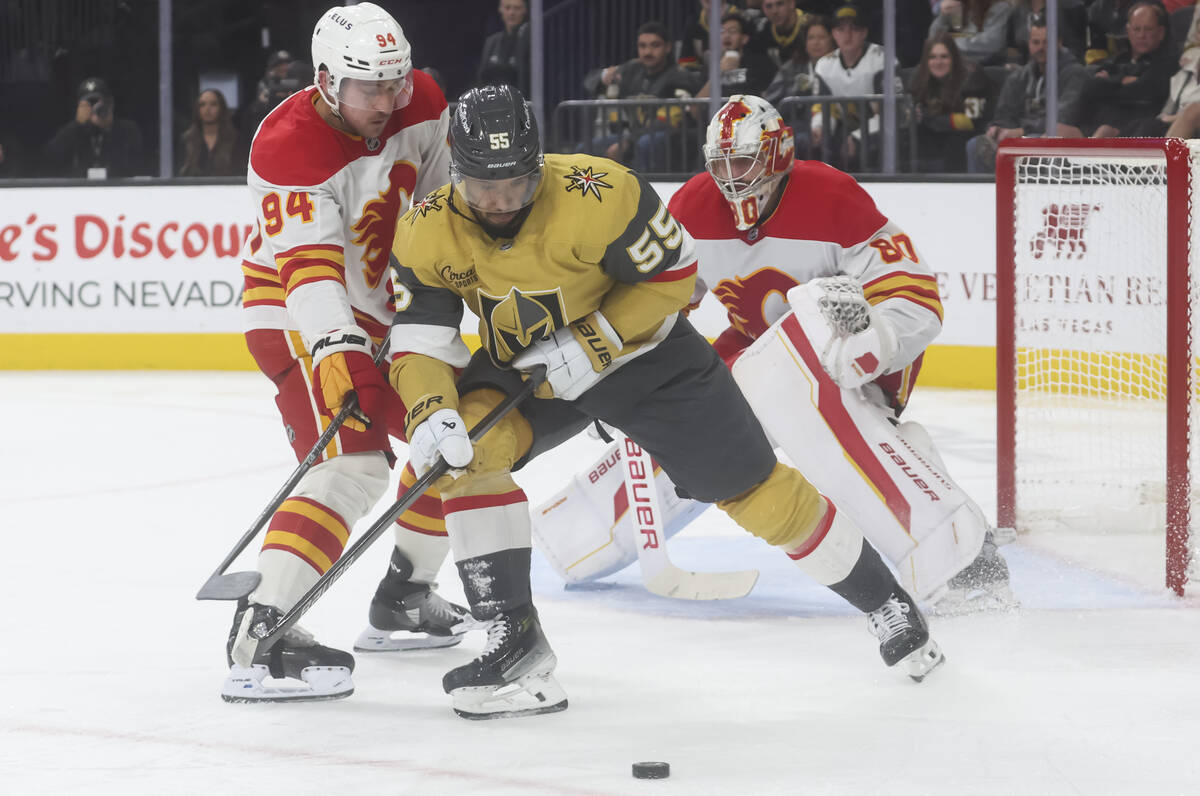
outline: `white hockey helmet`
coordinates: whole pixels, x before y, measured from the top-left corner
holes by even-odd
[[[336,6],[324,13],[315,27],[312,40],[312,57],[318,87],[326,101],[336,113],[342,105],[375,110],[391,96],[393,110],[397,110],[408,104],[412,96],[411,48],[396,20],[374,3],[360,3],[352,6]],[[320,72],[328,74],[328,88],[321,87]]]
[[[751,95],[733,95],[709,123],[703,148],[707,170],[731,206],[737,229],[744,230],[754,226],[777,184],[789,170],[794,160],[794,143],[793,132],[776,109],[764,99]]]

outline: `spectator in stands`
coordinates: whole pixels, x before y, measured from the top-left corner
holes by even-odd
[[[1009,50],[1008,57],[1009,62],[1023,64],[1028,62],[1028,44],[1030,21],[1035,15],[1044,15],[1048,0],[1010,0],[1015,7],[1010,19],[1007,45]],[[1085,54],[1085,45],[1084,34],[1086,27],[1087,11],[1082,0],[1058,0],[1058,31],[1063,44],[1081,62]]]
[[[808,14],[801,34],[805,42],[805,48],[793,50],[791,58],[783,64],[762,95],[773,105],[782,111],[794,130],[796,157],[811,158],[811,137],[810,128],[811,106],[803,106],[793,113],[786,106],[780,108],[781,99],[791,96],[813,96],[819,93],[819,82],[815,72],[817,61],[836,50],[831,31],[832,24],[827,16]]]
[[[770,58],[776,70],[791,59],[795,53],[803,53],[805,42],[803,32],[805,14],[797,9],[795,0],[763,0],[762,7],[763,18],[751,33],[751,37],[746,50],[765,54]]]
[[[1131,125],[1123,134],[1133,137],[1159,137],[1194,138],[1200,130],[1200,48],[1193,47],[1185,50],[1179,60],[1180,68],[1171,78],[1168,97],[1159,115],[1153,118],[1140,120]]]
[[[311,65],[303,61],[289,61],[287,64],[265,75],[266,95],[255,100],[247,110],[245,119],[242,126],[247,132],[249,140],[252,139],[262,121],[275,107],[292,94],[313,83],[314,73]]]
[[[829,18],[819,15],[808,15],[801,35],[806,43],[803,48],[794,49],[790,58],[782,65],[764,91],[763,98],[778,108],[779,101],[788,96],[810,96],[818,93],[818,84],[815,68],[819,59],[833,52],[836,48],[832,35],[832,25]]]
[[[61,128],[45,147],[46,158],[53,176],[102,178],[127,177],[144,173],[142,135],[136,124],[129,120],[116,118],[114,98],[105,81],[97,76],[83,80],[78,89],[75,117]]]
[[[966,171],[965,144],[968,139],[981,130],[990,117],[991,84],[982,67],[961,57],[954,39],[947,31],[927,40],[921,60],[908,86],[918,126],[918,173]]]
[[[939,13],[934,19],[929,29],[929,39],[942,32],[947,32],[956,37],[956,43],[963,56],[981,65],[999,64],[1004,61],[1013,7],[1007,0],[942,0]]]
[[[1086,50],[1085,62],[1090,65],[1118,55],[1127,43],[1126,24],[1129,10],[1137,0],[1093,0],[1088,7],[1087,16],[1087,27],[1085,32]]]
[[[1160,4],[1140,0],[1129,8],[1126,30],[1128,50],[1102,62],[1085,85],[1083,100],[1086,113],[1080,131],[1097,138],[1119,136],[1140,120],[1153,118],[1168,98],[1169,84],[1178,62],[1167,36],[1167,13]]]
[[[837,8],[833,20],[833,37],[838,48],[818,61],[815,69],[819,84],[818,94],[839,97],[881,93],[885,56],[884,48],[878,44],[866,42],[868,30],[858,6],[848,4]],[[857,104],[830,103],[828,118],[822,105],[813,105],[811,128],[812,147],[815,151],[822,146],[826,135],[830,133],[829,146],[834,164],[841,164],[846,156],[852,158],[858,146],[849,139],[861,126]],[[869,133],[877,133],[879,122],[875,106],[867,106]]]
[[[594,96],[606,96],[610,98],[687,98],[693,96],[703,79],[702,75],[690,70],[684,70],[672,62],[670,40],[664,25],[651,20],[641,25],[637,32],[637,57],[620,65],[614,65],[595,70],[584,77],[584,87]],[[646,106],[619,113],[613,112],[608,119],[610,135],[591,141],[592,151],[644,171],[663,170],[669,167],[666,157],[668,140],[678,132],[683,113],[682,107],[658,107]],[[674,150],[682,153],[685,143],[680,140]]]
[[[736,94],[761,95],[771,80],[775,72],[772,62],[765,53],[748,50],[749,37],[748,23],[740,13],[732,12],[725,15],[722,20],[721,36],[722,56],[720,62],[720,96],[727,97]],[[707,80],[696,96],[707,98],[710,94],[710,86]],[[696,112],[703,116],[707,116],[707,110],[697,107]],[[798,28],[795,35],[799,38]]]
[[[1047,34],[1045,17],[1039,16],[1032,19],[1028,42],[1030,57],[1028,63],[1012,71],[1007,77],[1001,89],[993,119],[986,132],[969,139],[966,145],[967,169],[969,173],[994,173],[996,148],[999,141],[1012,137],[1046,135],[1045,67],[1047,60]],[[1069,135],[1080,118],[1083,88],[1088,79],[1088,72],[1061,43],[1059,36],[1057,76],[1058,107],[1056,135]]]
[[[508,85],[518,88],[524,95],[529,96],[529,74],[530,40],[526,0],[499,0],[498,10],[505,28],[489,36],[485,41],[476,76],[476,85]]]
[[[707,67],[707,53],[709,45],[709,32],[710,0],[699,0],[699,12],[687,26],[678,47],[678,63],[682,68],[703,72]],[[725,14],[739,10],[732,3],[726,2],[722,4],[722,18]]]
[[[232,176],[246,174],[248,148],[244,146],[233,124],[231,112],[223,94],[215,89],[206,89],[198,97],[194,105],[192,121],[181,137],[182,165],[177,173],[182,177]]]

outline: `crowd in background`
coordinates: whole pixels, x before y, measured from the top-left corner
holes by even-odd
[[[900,165],[905,172],[991,172],[998,142],[1008,137],[1046,135],[1046,53],[1057,44],[1057,128],[1048,134],[1063,136],[1194,136],[1200,128],[1200,11],[1193,0],[1059,0],[1058,42],[1047,42],[1046,0],[896,0],[896,63]],[[697,170],[709,95],[759,94],[778,106],[794,128],[798,157],[820,159],[854,172],[878,170],[881,150],[880,102],[855,98],[883,92],[882,11],[879,2],[845,3],[822,0],[750,0],[721,7],[720,53],[709,52],[709,0],[695,0],[694,14],[679,31],[646,19],[628,45],[628,61],[596,65],[583,79],[578,99],[645,99],[641,105],[581,107],[588,116],[587,134],[549,146],[607,156],[650,174]],[[123,114],[123,100],[109,88],[110,75],[98,74],[79,83],[73,107],[30,153],[0,127],[0,177],[123,177],[158,173],[140,125]],[[250,140],[262,119],[287,96],[313,82],[313,65],[283,49],[269,55],[252,101],[234,110],[219,81],[194,86],[189,116],[176,121],[175,174],[185,177],[244,175]],[[508,83],[530,93],[530,37],[527,0],[497,0],[491,33],[476,56],[469,84]],[[423,65],[445,90],[460,91],[468,86],[450,85],[436,67]],[[709,86],[709,62],[717,58],[720,87]],[[651,100],[681,100],[665,106]]]

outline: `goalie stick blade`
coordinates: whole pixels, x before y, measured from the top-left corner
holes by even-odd
[[[214,576],[209,578],[196,595],[196,600],[226,600],[235,601],[248,596],[259,584],[261,580],[261,573],[254,571],[243,571]]]
[[[758,570],[750,570],[721,573],[700,573],[688,571],[672,566],[668,566],[650,578],[645,580],[645,586],[651,592],[660,596],[677,599],[704,600],[732,599],[746,596],[753,588],[759,576]]]

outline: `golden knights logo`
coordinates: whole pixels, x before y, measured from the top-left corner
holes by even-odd
[[[547,337],[555,330],[565,325],[565,313],[560,289],[541,291],[522,291],[513,286],[506,296],[499,297],[490,295],[482,291],[478,293],[480,312],[486,334],[484,343],[495,363],[506,363],[536,340]]]
[[[412,220],[414,223],[418,215],[423,218],[431,212],[437,212],[443,209],[441,202],[444,197],[439,190],[427,194],[423,199],[413,203],[412,208],[417,212],[412,215]]]
[[[591,192],[598,201],[602,201],[601,188],[610,189],[614,186],[603,181],[603,177],[607,176],[607,172],[594,173],[591,166],[584,169],[572,165],[572,174],[562,175],[568,182],[566,189],[568,193],[575,190],[579,190],[581,197],[585,197]]]

